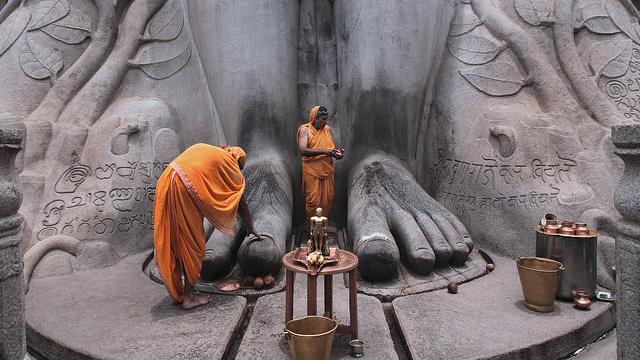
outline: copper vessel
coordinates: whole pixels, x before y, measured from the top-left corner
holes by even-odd
[[[298,360],[329,360],[331,354],[334,337],[338,324],[335,320],[321,316],[307,316],[291,320],[286,323],[284,333],[287,338],[289,346],[293,359]]]
[[[575,235],[574,221],[564,220],[566,221],[562,221],[559,231],[560,234],[567,235]]]
[[[520,280],[524,296],[525,306],[530,309],[539,312],[549,312],[553,311],[554,300],[556,294],[559,274],[564,268],[560,262],[548,259],[535,257],[521,257],[516,261]]]
[[[583,291],[574,291],[574,305],[577,309],[584,310],[588,310],[591,304],[591,301],[587,292]]]
[[[588,227],[586,223],[576,223],[575,226],[575,235],[589,235],[589,231]]]
[[[545,225],[544,228],[544,232],[549,233],[558,233],[560,228],[558,224],[557,220],[547,220]]]

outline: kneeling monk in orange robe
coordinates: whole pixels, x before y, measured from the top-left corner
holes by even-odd
[[[170,296],[187,309],[208,303],[210,299],[208,295],[198,293],[194,287],[199,279],[206,243],[203,222],[205,216],[218,230],[228,234],[233,234],[238,210],[249,232],[260,238],[255,229],[244,196],[245,180],[241,171],[246,162],[246,154],[240,147],[222,148],[206,144],[195,144],[178,156],[165,170],[157,182],[154,209],[154,246],[156,263]]]
[[[318,207],[322,208],[324,216],[329,217],[334,197],[334,175],[335,169],[332,158],[342,159],[344,155],[344,148],[335,148],[330,128],[327,124],[329,114],[327,108],[323,106],[314,106],[310,112],[309,122],[300,126],[297,133],[297,140],[300,153],[302,157],[302,186],[305,197],[305,211],[307,219],[313,216]]]

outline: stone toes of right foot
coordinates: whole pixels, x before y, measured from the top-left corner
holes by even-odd
[[[358,246],[356,252],[359,258],[359,271],[363,278],[370,281],[382,281],[390,279],[397,271],[398,266],[400,262],[400,256],[398,248],[393,239],[383,235],[374,234],[361,237],[358,241]]]
[[[435,255],[431,248],[420,248],[415,250],[410,254],[405,262],[406,265],[414,272],[421,275],[428,275],[431,271],[435,265],[436,259]]]

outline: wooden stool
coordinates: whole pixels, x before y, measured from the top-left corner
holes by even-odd
[[[334,251],[337,262],[324,267],[314,275],[302,264],[294,260],[297,259],[305,259],[308,251],[309,250],[305,247],[290,252],[284,255],[282,260],[286,270],[286,284],[285,319],[285,323],[289,321],[293,318],[293,305],[294,283],[296,273],[302,273],[307,274],[307,315],[317,315],[317,278],[320,274],[324,276],[324,301],[325,317],[333,318],[333,275],[348,272],[349,280],[349,313],[350,321],[349,325],[339,325],[337,331],[339,333],[351,334],[351,339],[358,339],[357,300],[357,291],[355,270],[358,265],[358,259],[356,255],[350,252],[339,249],[331,249],[332,256]]]

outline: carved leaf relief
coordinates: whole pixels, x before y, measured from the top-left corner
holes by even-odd
[[[632,40],[619,40],[617,41],[608,41],[595,44],[592,48],[590,56],[590,65],[596,77],[603,75],[612,78],[624,75],[627,71],[632,55]]]
[[[488,95],[495,96],[506,96],[518,93],[525,84],[524,80],[517,69],[509,63],[497,61],[467,70],[459,70],[460,74],[475,87],[482,92]]]
[[[31,14],[27,9],[21,7],[14,11],[4,22],[0,23],[0,57],[12,46],[22,33],[30,20]]]
[[[449,34],[451,36],[457,36],[462,35],[469,32],[475,28],[483,23],[483,21],[479,19],[475,13],[470,7],[466,6],[458,6],[453,20],[450,27]]]
[[[147,27],[148,37],[153,40],[166,41],[176,39],[181,32],[184,25],[184,17],[176,1],[170,1],[151,19]]]
[[[605,4],[606,9],[609,15],[617,27],[630,37],[636,43],[640,44],[640,38],[636,32],[634,26],[638,21],[634,16],[632,16],[620,2],[616,0],[607,0]]]
[[[516,11],[523,20],[531,25],[535,26],[540,25],[543,21],[548,19],[551,15],[553,7],[553,2],[549,0],[515,0],[514,5]]]
[[[468,64],[475,65],[485,64],[493,59],[508,46],[505,44],[499,45],[483,37],[472,35],[468,35],[463,37],[456,37],[449,39],[447,43],[449,50],[454,57],[463,62]]]
[[[78,13],[70,13],[68,16],[52,24],[46,26],[41,29],[43,31],[52,37],[67,44],[78,44],[80,43],[90,36],[91,28],[91,19],[86,15]]]
[[[574,28],[578,29],[584,27],[595,33],[602,34],[610,34],[617,33],[621,31],[609,16],[601,0],[583,0],[581,1],[577,1],[574,10]]]
[[[172,76],[185,66],[189,60],[191,55],[191,46],[189,42],[179,46],[171,45],[166,45],[152,44],[142,47],[135,58],[129,63],[138,67],[150,77],[156,79],[163,79]]]
[[[63,61],[58,51],[39,44],[28,35],[25,48],[20,55],[20,64],[23,71],[32,78],[36,79],[55,78],[57,74],[63,67]]]
[[[589,18],[584,22],[584,26],[594,33],[601,34],[612,34],[622,32],[613,22],[610,17],[602,17],[598,16],[596,17]]]
[[[44,0],[37,3],[32,11],[32,20],[27,30],[35,30],[55,22],[69,14],[70,8],[69,4],[67,0]]]

